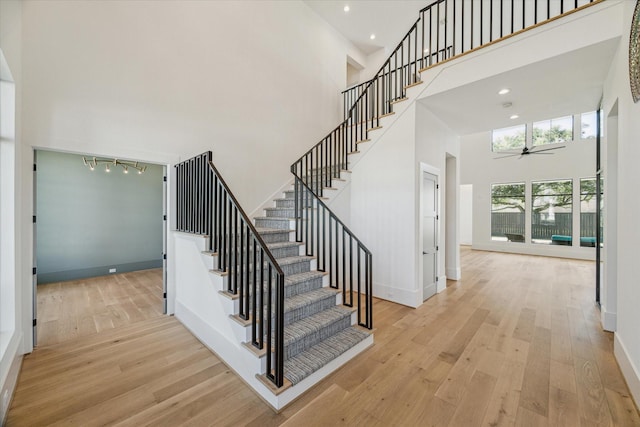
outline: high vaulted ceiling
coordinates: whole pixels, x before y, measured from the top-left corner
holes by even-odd
[[[581,49],[525,67],[507,72],[451,90],[430,96],[422,101],[455,132],[461,135],[595,110],[602,95],[602,86],[618,43],[618,38]],[[434,0],[399,0],[395,1],[379,0],[302,0],[366,55],[384,47],[389,53],[399,42],[419,16],[419,11]],[[511,88],[511,92],[505,96],[498,95],[497,90],[505,87]],[[508,118],[514,114],[519,115],[517,119]],[[349,6],[349,12],[344,11],[345,4]],[[376,35],[374,40],[369,39],[372,33]],[[504,107],[504,103],[510,103],[510,107]]]
[[[399,1],[377,0],[305,0],[303,1],[365,54],[369,54],[381,48],[393,49],[400,41],[419,16],[419,11],[432,2],[432,0],[409,0]],[[345,4],[349,6],[349,12],[344,11]],[[370,39],[370,34],[375,34],[375,40]]]
[[[612,39],[523,67],[503,73],[466,85],[430,96],[421,101],[426,105],[450,128],[461,135],[560,117],[568,115],[596,110],[602,95],[603,85],[619,40]],[[498,91],[503,88],[510,88],[510,93],[499,96]],[[518,119],[509,119],[512,114],[518,115]]]

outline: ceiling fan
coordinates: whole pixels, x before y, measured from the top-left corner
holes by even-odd
[[[516,152],[506,152],[510,154],[502,156],[493,158],[496,159],[501,159],[505,158],[518,156],[518,160],[524,156],[532,154],[555,154],[547,152],[549,151],[564,148],[566,146],[559,146],[550,148],[538,149],[535,147],[531,149],[525,146],[522,151]]]

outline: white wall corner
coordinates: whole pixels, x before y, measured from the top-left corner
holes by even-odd
[[[447,285],[447,276],[445,275],[440,275],[442,276],[438,276],[438,280],[436,289],[436,293],[439,293],[445,290]]]
[[[615,313],[608,311],[605,306],[601,306],[601,322],[602,326],[605,331],[614,332],[617,330],[617,313]]]
[[[373,295],[378,298],[384,299],[390,301],[400,304],[415,308],[422,304],[422,294],[421,290],[408,290],[397,288],[374,282],[373,285]]]
[[[461,279],[461,268],[447,268],[446,271],[446,276],[447,278],[452,280],[456,280],[456,281]]]
[[[614,354],[634,400],[637,406],[640,402],[640,372],[630,357],[628,352],[618,333],[614,333]]]

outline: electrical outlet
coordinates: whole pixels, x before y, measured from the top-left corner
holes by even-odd
[[[109,273],[116,273],[116,268],[110,268],[109,271]]]

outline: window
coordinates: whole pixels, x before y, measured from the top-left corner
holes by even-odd
[[[595,247],[596,243],[596,193],[596,178],[586,178],[580,180],[580,246],[587,247]],[[602,180],[600,190],[602,195],[603,189]],[[600,231],[602,236],[603,227],[601,223]]]
[[[496,184],[492,185],[491,200],[492,204],[491,219],[491,230],[492,240],[524,243],[525,223],[525,183],[511,183],[509,184]]]
[[[581,139],[595,139],[597,134],[597,114],[596,110],[591,112],[583,113],[581,115]],[[603,118],[601,115],[601,120],[600,135],[603,136]]]
[[[526,133],[526,124],[517,126],[493,130],[492,135],[492,151],[496,152],[500,151],[516,149],[521,149],[525,147]]]
[[[564,117],[533,123],[533,127],[532,136],[533,146],[537,146],[546,144],[561,143],[569,142],[573,140],[573,115]]]
[[[532,182],[532,225],[531,234],[532,242],[546,244],[563,245],[572,246],[572,180],[568,180],[548,181]]]

